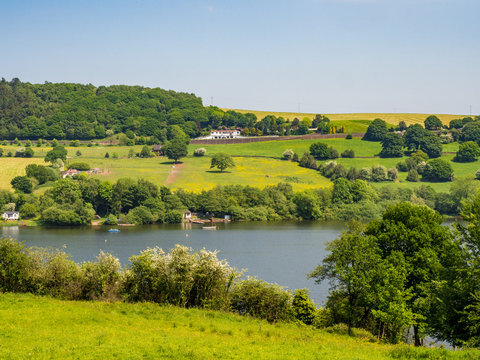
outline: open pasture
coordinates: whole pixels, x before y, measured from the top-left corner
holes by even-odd
[[[412,124],[419,123],[423,124],[425,118],[432,114],[399,113],[354,113],[332,114],[318,112],[326,116],[332,121],[336,122],[349,121],[367,121],[369,122],[377,118],[381,118],[390,124],[396,125],[401,121],[405,121],[407,125]],[[270,111],[242,110],[238,109],[221,109],[225,111],[232,110],[242,113],[252,113],[256,115],[259,121],[267,115],[273,115],[277,117],[281,116],[287,119],[293,120],[295,117],[301,120],[305,117],[312,119],[317,115],[313,113],[282,112]],[[444,124],[448,124],[450,120],[465,116],[467,115],[449,114],[435,114]],[[346,124],[347,132],[355,132],[354,130],[350,130]]]
[[[347,149],[354,149],[356,159],[340,159],[335,160],[347,168],[354,166],[358,169],[375,165],[383,165],[389,169],[406,158],[382,159],[373,156],[381,151],[380,142],[369,142],[355,139],[293,140],[275,141],[241,144],[213,145],[189,145],[189,155],[176,165],[165,157],[141,158],[127,158],[131,149],[136,153],[141,151],[142,146],[119,146],[67,147],[68,153],[67,165],[72,162],[85,162],[94,167],[102,169],[102,173],[94,176],[102,180],[115,181],[126,176],[135,179],[143,178],[159,185],[164,185],[174,189],[182,188],[188,191],[199,191],[221,185],[235,184],[256,186],[261,188],[281,182],[290,183],[296,191],[312,188],[330,186],[331,182],[314,170],[303,168],[292,162],[281,160],[282,154],[286,149],[292,149],[300,156],[309,151],[310,144],[321,141],[335,148],[340,154]],[[13,177],[24,174],[25,166],[31,163],[44,164],[43,158],[50,147],[33,147],[36,155],[32,158],[0,157],[0,189],[10,189],[10,182]],[[224,152],[233,156],[237,166],[222,173],[210,168],[210,156],[218,152]],[[425,184],[431,185],[436,191],[448,191],[451,183],[412,183],[406,181],[407,173],[399,173],[399,182],[371,183],[375,186],[400,186],[412,188]],[[473,177],[476,171],[480,169],[480,161],[470,163],[451,163],[457,177]],[[193,150],[201,147],[207,148],[207,155],[203,157],[193,157]],[[444,144],[444,152],[454,153],[458,148],[458,143]],[[17,147],[7,146],[3,148],[5,154],[10,151],[15,154]],[[450,161],[455,155],[452,154],[446,154],[442,157]],[[41,193],[47,189],[43,185],[37,192]],[[107,151],[111,157],[104,158]],[[81,155],[77,157],[76,152],[80,151]],[[117,159],[112,158],[114,154],[118,155]]]

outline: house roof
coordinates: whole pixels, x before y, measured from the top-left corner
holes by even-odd
[[[211,132],[230,133],[234,132],[238,132],[240,130],[232,130],[229,129],[225,130],[212,130]]]
[[[19,212],[17,211],[6,211],[4,212],[3,213],[3,214],[12,215],[19,214]]]
[[[162,149],[163,147],[163,145],[154,145],[153,147],[153,151],[157,151]]]

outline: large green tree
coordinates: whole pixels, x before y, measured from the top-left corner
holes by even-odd
[[[172,139],[173,140],[167,142],[164,147],[164,151],[166,156],[170,159],[174,160],[175,163],[177,163],[179,159],[180,159],[188,155],[188,150],[187,145],[184,138],[180,137],[176,137]]]
[[[387,133],[381,141],[382,145],[382,149],[379,155],[383,158],[387,158],[402,157],[403,155],[403,139],[401,135],[396,133]]]
[[[225,169],[235,167],[235,164],[231,155],[224,153],[217,153],[212,156],[210,168],[214,168],[215,167],[219,169],[222,173]]]
[[[53,163],[55,160],[60,159],[63,161],[66,161],[67,155],[67,150],[62,146],[56,146],[46,154],[45,159],[44,157],[45,162],[49,162]]]
[[[388,131],[386,122],[384,120],[380,119],[376,119],[372,121],[368,127],[366,132],[363,138],[363,140],[374,141],[380,141],[384,138]]]

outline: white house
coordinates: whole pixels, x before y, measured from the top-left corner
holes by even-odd
[[[17,211],[6,211],[2,214],[2,218],[5,220],[18,220],[19,218],[19,212]]]
[[[216,139],[236,138],[236,137],[240,136],[241,133],[240,130],[235,129],[237,130],[212,130],[210,134],[211,138]]]

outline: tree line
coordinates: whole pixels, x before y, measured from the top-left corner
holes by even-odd
[[[360,327],[373,333],[380,339],[396,342],[407,339],[412,329],[415,346],[422,345],[425,337],[430,336],[437,340],[447,341],[454,346],[480,347],[480,334],[478,324],[480,317],[479,257],[480,194],[463,203],[462,217],[464,222],[454,224],[453,228],[443,224],[444,218],[437,212],[427,207],[404,202],[395,205],[387,209],[380,219],[372,221],[367,224],[351,223],[349,229],[328,245],[329,254],[310,275],[318,282],[329,281],[330,291],[325,309],[326,320],[329,325],[341,323],[347,324],[349,328]]]

